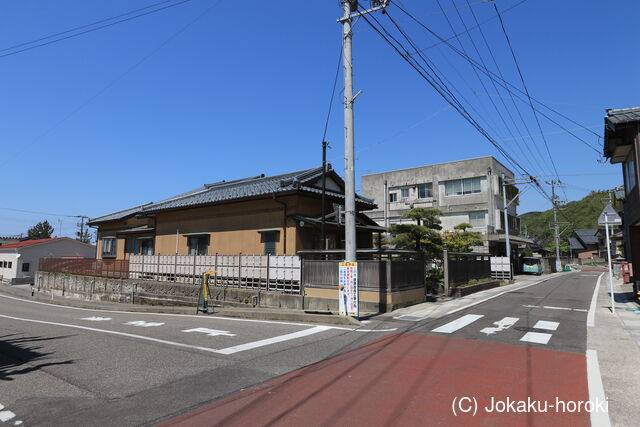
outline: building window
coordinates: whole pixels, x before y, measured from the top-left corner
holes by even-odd
[[[264,244],[264,255],[276,255],[276,244],[278,235],[278,231],[265,231],[261,233],[262,240]]]
[[[432,190],[432,184],[430,183],[426,183],[424,184],[418,184],[418,198],[421,199],[431,198],[433,197]]]
[[[402,188],[401,191],[401,197],[402,199],[406,199],[409,198],[409,188]]]
[[[484,211],[479,211],[477,212],[469,212],[469,222],[474,228],[481,227],[485,227],[486,225],[486,216]]]
[[[392,202],[397,202],[398,198],[398,196],[397,192],[392,192],[394,193],[389,193],[389,202],[394,203]]]
[[[117,241],[115,237],[103,237],[102,240],[102,256],[105,257],[115,257],[116,255],[116,251]]]
[[[209,239],[209,235],[199,235],[195,236],[188,236],[188,247],[189,255],[207,255],[208,253]]]
[[[22,266],[21,271],[24,272],[29,272],[30,267],[30,263],[22,263]]]
[[[634,155],[634,151],[632,150],[627,158],[623,164],[623,170],[625,189],[627,194],[635,187],[636,183],[636,167]]]
[[[149,237],[143,238],[128,238],[126,241],[125,252],[130,254],[141,255],[153,255],[154,251],[154,243],[153,238]]]
[[[445,196],[452,196],[474,194],[481,192],[481,177],[471,178],[457,180],[445,181]]]
[[[9,260],[7,268],[12,268],[12,262],[10,261]]]

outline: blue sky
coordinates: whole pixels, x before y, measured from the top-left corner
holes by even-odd
[[[340,48],[341,30],[335,19],[341,14],[337,1],[315,2],[244,2],[242,9],[232,0],[192,0],[178,6],[94,32],[10,56],[0,56],[1,174],[3,184],[0,208],[0,234],[23,233],[40,219],[48,219],[62,236],[75,232],[74,218],[19,212],[12,209],[93,217],[141,203],[159,200],[205,183],[265,173],[274,174],[320,165],[321,139]],[[502,15],[531,95],[601,135],[605,108],[638,107],[639,79],[635,28],[640,5],[636,0],[617,0],[615,7],[593,0],[527,0]],[[504,158],[396,54],[362,19],[354,27],[354,87],[364,92],[356,102],[356,140],[358,187],[363,174],[488,155]],[[144,0],[98,2],[25,0],[0,4],[4,21],[0,29],[0,50],[159,2]],[[487,79],[488,97],[470,66],[448,47],[441,45],[423,52],[494,130],[492,134],[515,159],[543,176],[553,169],[530,108],[520,102],[519,106],[536,143],[511,141],[491,103],[508,94],[494,91]],[[598,163],[598,154],[543,118],[540,122],[557,169],[567,187],[559,195],[569,200],[577,200],[592,190],[621,185],[620,166]],[[506,80],[522,88],[497,18],[481,25]],[[436,0],[396,2],[443,37],[453,34]],[[330,162],[342,174],[343,158],[341,94],[337,92],[327,134]],[[422,50],[435,42],[394,5],[388,12]],[[474,23],[466,0],[439,0],[457,33],[463,30],[455,6],[468,26]],[[551,204],[531,190],[523,198],[519,211],[544,210]],[[480,22],[495,15],[492,3],[468,1]],[[553,118],[595,146],[601,145],[595,136],[552,114]],[[489,68],[496,72],[477,29],[470,32]],[[467,35],[458,37],[470,56],[478,59]],[[520,0],[498,0],[500,11],[517,4]],[[379,14],[375,17],[391,29],[390,20]]]

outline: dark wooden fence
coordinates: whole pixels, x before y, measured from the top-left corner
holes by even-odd
[[[129,278],[129,260],[123,260],[102,259],[52,258],[44,258],[40,260],[38,270],[48,272],[56,272],[91,276],[111,278]]]
[[[383,292],[392,292],[407,289],[413,289],[425,286],[425,260],[358,260],[358,281],[360,290]],[[338,273],[340,260],[308,260],[304,259],[302,270],[302,284],[306,287],[337,289],[338,284]]]
[[[455,286],[465,284],[472,280],[491,279],[491,273],[490,254],[465,253],[449,252],[447,258],[448,286]]]

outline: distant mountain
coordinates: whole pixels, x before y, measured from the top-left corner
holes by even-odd
[[[591,229],[600,228],[597,223],[598,217],[607,203],[609,195],[608,191],[594,191],[580,200],[570,202],[560,208],[558,212],[558,222],[569,223],[560,225],[561,238],[566,238],[571,234],[574,229]],[[553,208],[542,212],[530,212],[520,215],[521,223],[521,232],[525,233],[525,226],[529,237],[540,242],[545,245],[553,240],[553,231],[552,227],[553,219]]]

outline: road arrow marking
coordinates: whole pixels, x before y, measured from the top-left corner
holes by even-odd
[[[506,317],[498,321],[493,323],[496,327],[488,327],[481,330],[480,332],[490,335],[501,331],[507,329],[515,324],[520,318]]]
[[[200,327],[202,328],[197,328],[186,330],[181,331],[184,332],[200,332],[205,334],[209,336],[237,336],[234,334],[232,334],[227,331],[226,331],[204,328]]]
[[[123,324],[128,325],[130,325],[142,327],[154,327],[164,325],[164,323],[162,322],[148,322],[140,320],[138,321],[131,321]]]

